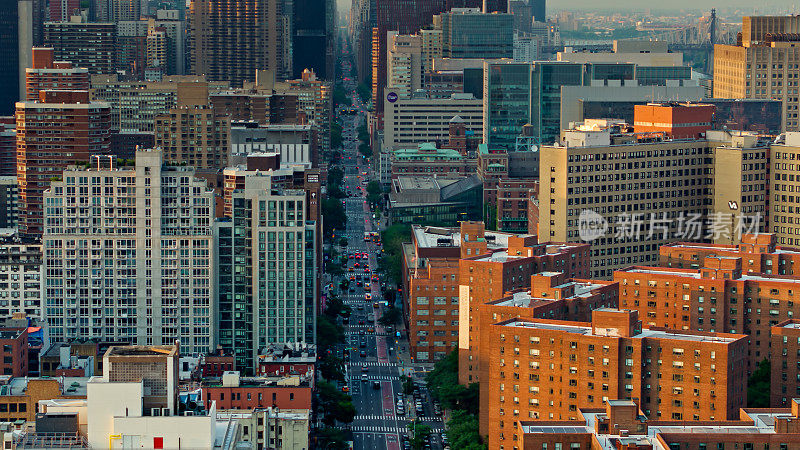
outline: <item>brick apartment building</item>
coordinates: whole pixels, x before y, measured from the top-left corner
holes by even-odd
[[[2,362],[0,366],[3,375],[10,375],[14,377],[27,377],[29,371],[28,334],[27,327],[23,328],[8,328],[4,327],[0,329],[0,343],[2,350]]]
[[[90,76],[87,68],[74,67],[72,62],[62,61],[55,61],[54,48],[33,47],[32,52],[32,67],[26,69],[26,101],[37,101],[41,90],[65,89],[76,90],[90,90]]]
[[[312,409],[313,385],[313,370],[299,375],[279,377],[251,378],[244,378],[239,376],[239,372],[225,372],[219,381],[211,380],[203,382],[202,388],[206,411],[210,408],[211,403],[215,401],[217,409],[247,409],[271,407],[277,407],[281,409]]]
[[[769,233],[743,234],[738,245],[729,245],[683,242],[678,242],[665,245],[660,248],[659,266],[669,267],[699,269],[706,256],[714,255],[722,257],[742,257],[742,272],[782,275],[794,275],[796,264],[800,275],[800,248],[777,246],[777,235]]]
[[[742,333],[750,335],[748,371],[753,371],[758,363],[770,355],[770,339],[771,327],[800,313],[800,281],[795,277],[744,272],[743,267],[749,265],[751,259],[745,254],[738,257],[711,255],[705,256],[699,269],[688,269],[653,267],[632,267],[614,272],[614,278],[620,285],[620,308],[637,310],[646,327],[663,327],[679,330],[691,330],[730,333]]]
[[[470,264],[486,275],[484,279],[490,286],[487,291],[495,296],[487,299],[500,299],[509,290],[528,287],[531,274],[550,270],[565,271],[570,277],[588,274],[588,244],[539,244],[535,236],[493,232],[487,232],[482,222],[462,222],[459,229],[412,226],[412,242],[404,245],[404,304],[408,322],[411,354],[415,361],[432,361],[440,359],[458,346],[460,333],[469,333],[464,326],[469,311],[463,311],[464,304],[461,291],[466,279],[474,280],[469,269],[463,270],[460,266],[462,258],[471,258]],[[477,284],[469,280],[468,285]]]
[[[650,419],[644,416],[636,402],[625,400],[611,400],[602,408],[580,408],[580,421],[519,421],[516,425],[516,433],[519,439],[512,447],[521,450],[564,449],[577,450],[591,450],[601,448],[611,448],[625,450],[649,450],[666,448],[678,450],[703,449],[732,450],[736,449],[759,450],[763,449],[786,450],[800,448],[800,420],[800,400],[792,399],[791,407],[776,409],[755,409],[743,408],[733,420],[718,419],[714,421],[690,422],[665,419]]]
[[[489,248],[490,236],[486,235],[483,224],[479,222],[463,222],[461,228],[460,240],[461,258],[459,265],[459,383],[466,384],[478,381],[480,342],[476,333],[478,329],[477,305],[505,297],[509,291],[529,287],[531,275],[542,272],[562,272],[566,278],[587,278],[589,273],[589,244],[538,243],[536,235],[507,235],[507,239],[500,248]]]
[[[675,331],[659,328],[643,329],[637,312],[612,309],[597,309],[593,313],[591,322],[560,321],[545,319],[513,319],[493,324],[481,350],[485,363],[481,367],[482,381],[490,386],[489,396],[481,396],[480,419],[481,433],[488,436],[489,449],[518,447],[521,437],[516,428],[517,421],[537,419],[550,420],[580,420],[579,408],[601,407],[618,399],[639,401],[646,416],[659,420],[691,421],[734,420],[746,403],[746,381],[747,337],[743,335],[687,331]]]
[[[770,351],[770,407],[788,407],[793,398],[800,395],[800,319],[789,319],[771,327],[770,342],[771,340]]]

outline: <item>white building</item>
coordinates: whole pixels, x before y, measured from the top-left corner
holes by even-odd
[[[128,341],[143,345],[167,345],[179,340],[183,353],[203,353],[215,348],[215,260],[212,231],[214,216],[214,193],[203,180],[194,178],[194,169],[187,167],[163,167],[161,150],[142,150],[137,152],[135,168],[68,169],[64,171],[62,180],[54,182],[44,196],[45,226],[43,241],[46,264],[45,314],[51,329],[52,340],[56,342],[79,338]]]
[[[7,233],[0,234],[0,317],[10,317],[15,313],[24,313],[29,317],[42,318],[42,278],[43,274],[42,257],[42,248],[41,244],[23,243],[18,239],[15,229],[6,229]]]
[[[218,419],[226,419],[234,421],[238,424],[236,440],[241,443],[249,442],[251,448],[257,449],[268,448],[274,448],[288,450],[304,450],[309,449],[309,423],[310,411],[306,409],[281,409],[269,407],[264,409],[260,408],[251,410],[220,410],[217,414]]]

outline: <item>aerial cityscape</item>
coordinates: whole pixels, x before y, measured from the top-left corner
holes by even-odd
[[[787,0],[746,1],[548,0],[0,0],[0,441],[3,449],[425,450],[800,450],[800,4]]]

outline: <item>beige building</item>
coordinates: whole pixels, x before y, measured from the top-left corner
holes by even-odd
[[[800,174],[800,132],[789,132],[780,143],[773,144],[771,156],[771,172],[770,225],[771,230],[777,237],[778,243],[788,245],[800,245]]]
[[[577,63],[634,63],[638,66],[683,66],[683,53],[677,52],[669,52],[667,42],[661,41],[628,40],[622,41],[614,40],[612,52],[576,52],[570,47],[565,48],[565,51],[557,53],[557,61],[561,61]]]
[[[198,169],[223,169],[227,164],[230,147],[230,117],[217,112],[210,104],[208,98],[208,84],[204,82],[178,83],[178,106],[170,110],[168,114],[157,116],[155,120],[155,146],[163,149],[165,161],[172,163],[185,163]]]
[[[787,131],[798,131],[800,124],[798,117],[800,70],[800,16],[749,16],[743,18],[741,45],[715,45],[714,64],[713,94],[714,98],[740,98],[781,100],[783,104],[783,129]]]
[[[748,230],[762,231],[766,220],[767,157],[769,142],[747,132],[708,132],[707,139],[687,140],[670,140],[654,134],[647,135],[613,131],[614,126],[625,129],[626,125],[610,121],[592,120],[563,133],[562,144],[542,147],[540,157],[540,206],[539,233],[543,240],[562,242],[591,241],[591,277],[608,279],[614,270],[633,265],[647,265],[657,263],[659,246],[679,240],[688,241],[705,240],[723,244],[736,244],[741,233]]]
[[[422,88],[422,37],[418,35],[400,35],[395,32],[389,32],[387,38],[388,48],[386,93],[395,92],[399,98],[408,98],[417,90]]]
[[[280,0],[242,0],[233,2],[225,0],[192,1],[191,8],[192,67],[195,74],[204,75],[210,80],[216,81],[227,80],[235,87],[241,86],[244,81],[254,79],[257,70],[269,70],[282,79],[288,78],[291,71],[291,59],[285,60],[284,24],[282,23],[281,4]]]
[[[429,72],[433,70],[433,62],[435,58],[440,58],[442,55],[442,30],[440,29],[424,29],[419,31],[422,43],[422,69],[423,73]],[[434,16],[435,18],[440,16]]]
[[[481,136],[483,124],[482,100],[474,98],[473,94],[452,94],[450,98],[439,99],[425,98],[400,98],[393,102],[385,101],[384,132],[384,148],[391,150],[414,147],[419,144],[447,140],[449,133],[450,122],[455,117],[460,117],[465,125],[467,131]]]

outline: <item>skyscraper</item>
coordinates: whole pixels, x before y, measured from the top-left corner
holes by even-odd
[[[226,201],[231,201],[230,220],[218,222],[219,326],[220,344],[224,350],[234,354],[237,368],[251,373],[254,369],[256,357],[267,345],[276,343],[315,342],[316,304],[318,290],[316,257],[317,225],[309,213],[306,192],[301,189],[283,189],[277,186],[269,173],[235,168],[224,170]]]
[[[31,0],[0,0],[0,61],[4,61],[0,69],[0,85],[4,87],[0,91],[0,115],[12,115],[14,110],[14,103],[24,97],[25,70],[30,64],[30,49],[34,44],[35,7],[38,3]]]
[[[714,49],[714,64],[713,97],[719,98],[780,99],[783,103],[783,131],[800,131],[800,119],[797,114],[800,103],[797,87],[792,85],[800,74],[797,61],[800,56],[800,16],[767,16],[753,17],[745,16],[742,22],[742,34],[741,43],[737,45],[725,45],[717,44]]]
[[[169,345],[177,341],[186,353],[205,353],[215,348],[215,296],[216,277],[212,225],[214,218],[214,193],[203,180],[195,178],[193,167],[165,167],[159,150],[141,150],[136,153],[136,167],[117,168],[102,157],[95,159],[91,169],[70,168],[46,193],[45,225],[43,245],[50,269],[46,274],[46,308],[52,340],[61,342],[76,338],[127,341],[141,345]]]
[[[372,41],[372,97],[375,101],[376,111],[382,116],[384,105],[383,100],[387,71],[387,31],[396,31],[400,34],[413,34],[423,28],[431,25],[434,15],[456,8],[477,7],[485,7],[486,11],[491,12],[496,11],[504,13],[507,9],[507,0],[409,0],[405,1],[389,0],[376,0],[376,26],[373,30]]]
[[[114,23],[53,22],[47,22],[45,26],[45,45],[54,48],[56,61],[69,61],[77,67],[85,67],[93,74],[110,74],[115,73],[115,46],[116,28]]]
[[[193,39],[192,52],[192,66],[195,74],[206,76],[209,81],[230,81],[234,87],[240,87],[245,80],[255,81],[256,70],[269,70],[279,78],[289,78],[291,61],[286,61],[284,57],[285,42],[283,16],[283,0],[200,0],[192,2],[191,38]]]
[[[293,10],[294,16],[292,43],[292,58],[293,78],[299,78],[305,68],[312,70],[322,79],[332,79],[334,75],[334,30],[335,0],[294,0]]]
[[[17,176],[19,183],[20,204],[21,212],[19,223],[20,233],[25,237],[39,237],[43,230],[43,193],[49,186],[52,179],[60,177],[64,168],[71,163],[87,162],[92,155],[108,155],[110,150],[110,107],[107,103],[90,102],[88,91],[72,90],[42,90],[37,101],[16,102],[17,134]],[[42,109],[46,109],[48,114],[41,114]],[[47,140],[42,139],[46,134]]]

